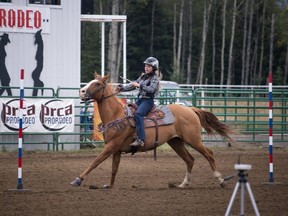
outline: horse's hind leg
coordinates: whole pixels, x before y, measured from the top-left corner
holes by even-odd
[[[183,159],[186,164],[186,173],[183,181],[178,187],[184,188],[188,187],[191,181],[191,174],[194,162],[194,158],[188,151],[185,147],[185,143],[179,138],[175,138],[169,141],[168,142],[168,143],[175,152]]]
[[[219,182],[222,188],[223,187],[225,186],[225,182],[223,178],[222,177],[221,173],[217,170],[214,156],[213,155],[213,151],[205,146],[204,145],[201,140],[201,139],[197,140],[194,140],[193,144],[187,142],[187,144],[188,144],[193,148],[203,155],[208,161],[210,165],[213,172],[214,176]]]

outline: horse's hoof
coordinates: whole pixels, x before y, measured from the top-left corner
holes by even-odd
[[[224,181],[220,183],[220,186],[223,188],[225,188],[226,184],[226,182]]]
[[[103,184],[103,189],[110,189],[110,186],[105,184],[104,186]]]
[[[81,185],[82,181],[78,176],[77,178],[76,178],[70,183],[72,186],[76,186],[77,187]]]

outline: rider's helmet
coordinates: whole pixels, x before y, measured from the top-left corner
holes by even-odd
[[[159,61],[154,57],[149,57],[142,63],[150,65],[156,69],[159,69]]]

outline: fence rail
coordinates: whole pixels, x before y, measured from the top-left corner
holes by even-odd
[[[269,124],[268,120],[269,118],[268,102],[269,102],[267,90],[261,89],[224,89],[202,88],[197,88],[194,93],[194,98],[193,105],[197,107],[211,111],[222,121],[234,126],[240,133],[237,142],[244,142],[263,143],[268,144]],[[288,93],[287,89],[278,89],[273,91],[273,132],[274,137],[273,142],[277,142],[285,144],[288,140],[288,130],[287,132],[288,124],[287,122],[288,118],[287,108],[288,102]]]
[[[219,119],[235,128],[239,133],[236,137],[236,141],[240,142],[268,144],[269,125],[268,122],[269,117],[268,108],[268,89],[258,88],[254,86],[253,88],[233,88],[191,87],[183,86],[178,89],[165,89],[161,91],[160,96],[156,98],[157,104],[162,105],[176,103],[193,106],[213,112]],[[63,150],[68,145],[86,146],[93,145],[97,145],[103,141],[93,141],[93,104],[84,103],[80,105],[78,94],[80,88],[59,88],[55,91],[51,88],[44,88],[45,96],[38,96],[38,98],[67,98],[75,100],[75,128],[74,132],[68,133],[24,133],[23,140],[24,146],[29,145],[31,150],[35,147],[42,146],[47,150]],[[284,87],[273,89],[273,142],[287,145],[288,141],[288,114],[287,110],[288,102],[288,87]],[[17,148],[18,141],[16,132],[7,133],[0,133],[0,150]],[[209,143],[222,142],[220,137],[213,138],[205,136],[207,132],[203,131],[203,141]],[[137,97],[128,95],[123,97],[130,101],[134,101]],[[27,90],[32,92],[33,88],[25,88],[25,97],[28,98],[26,95]],[[0,98],[6,98],[9,96],[0,96]],[[17,96],[12,97],[17,99]],[[15,146],[11,148],[8,146]]]

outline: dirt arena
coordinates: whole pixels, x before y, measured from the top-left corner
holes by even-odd
[[[91,161],[99,152],[99,148],[77,152],[23,152],[23,183],[24,189],[31,189],[21,192],[13,190],[17,188],[17,152],[0,152],[0,216],[27,215],[32,216],[47,215],[51,216],[62,215],[76,216],[107,215],[117,216],[128,215],[153,215],[157,216],[178,215],[207,215],[211,216],[218,215],[224,215],[236,183],[239,179],[234,178],[228,182],[226,188],[222,189],[214,178],[209,165],[205,158],[196,151],[189,149],[195,159],[192,182],[191,186],[187,189],[169,188],[170,183],[181,183],[184,177],[185,169],[184,162],[171,150],[158,150],[158,161],[153,161],[153,152],[141,153],[132,156],[127,154],[122,156],[120,166],[115,185],[112,190],[104,189],[92,190],[88,187],[92,184],[102,186],[109,183],[111,171],[111,158],[108,159],[95,170],[90,175],[81,187],[73,187],[69,184]],[[269,177],[269,159],[268,148],[235,146],[231,149],[217,147],[213,149],[219,171],[225,176],[237,173],[234,169],[234,165],[238,160],[240,154],[241,163],[252,164],[252,170],[248,172],[248,179],[261,215],[288,215],[288,148],[274,148],[274,184],[267,184]],[[239,190],[232,208],[231,215],[239,215],[240,210],[240,192]],[[245,215],[255,215],[246,190]]]

